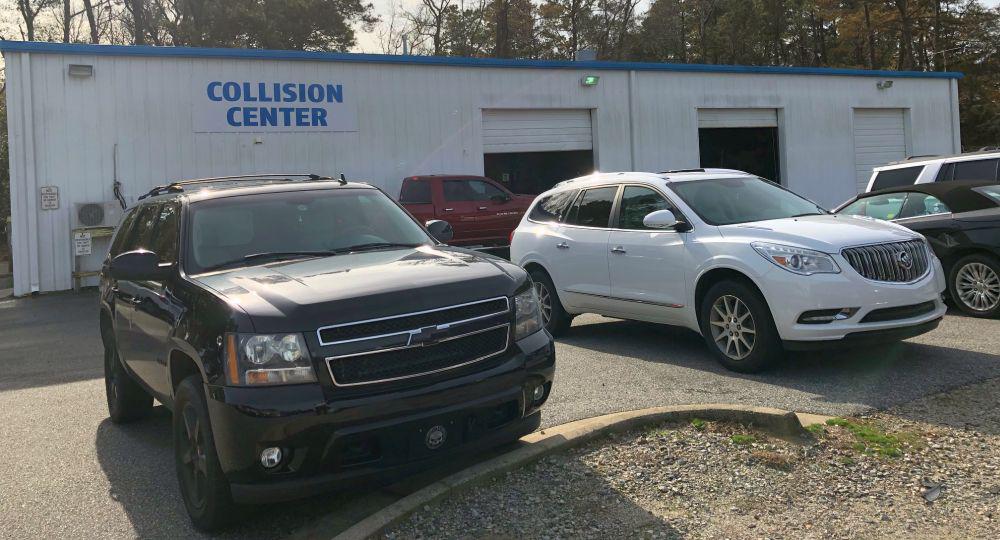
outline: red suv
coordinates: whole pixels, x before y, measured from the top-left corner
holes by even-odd
[[[399,199],[403,206],[422,222],[434,219],[446,221],[452,225],[454,236],[449,244],[470,246],[474,245],[491,246],[509,245],[510,235],[534,199],[535,195],[515,195],[500,184],[486,177],[453,175],[428,175],[404,178]]]

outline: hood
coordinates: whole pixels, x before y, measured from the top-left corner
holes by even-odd
[[[745,236],[755,240],[785,244],[831,253],[837,253],[846,247],[869,244],[905,241],[920,237],[920,235],[900,225],[867,217],[840,215],[815,215],[720,226],[719,230],[725,237],[734,237]]]
[[[526,273],[515,265],[496,257],[458,248],[422,246],[418,247],[340,255],[294,262],[280,262],[192,277],[196,281],[212,289],[248,314],[256,332],[308,332],[322,326],[383,317],[436,308],[495,297],[512,295],[526,279]]]

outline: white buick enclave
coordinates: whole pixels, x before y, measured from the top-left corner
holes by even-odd
[[[662,173],[602,173],[566,181],[539,196],[512,236],[511,259],[530,271],[548,328],[555,336],[567,329],[574,315],[589,312],[614,317],[685,326],[701,333],[711,350],[727,368],[747,372],[758,371],[780,358],[785,350],[822,347],[837,343],[852,345],[884,343],[919,335],[935,328],[946,310],[940,296],[945,287],[941,265],[921,235],[899,225],[862,218],[830,214],[815,204],[775,184],[740,171],[714,169]]]

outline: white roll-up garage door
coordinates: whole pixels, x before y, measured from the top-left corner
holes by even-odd
[[[906,146],[904,116],[904,109],[854,109],[854,137],[857,192],[865,191],[874,167],[881,166],[893,161],[906,159]]]
[[[538,152],[555,151],[590,150],[593,148],[593,140],[590,109],[493,109],[483,111],[483,143],[484,153]]]
[[[699,128],[743,128],[778,127],[776,109],[762,108],[731,108],[723,109],[703,108],[698,110]]]

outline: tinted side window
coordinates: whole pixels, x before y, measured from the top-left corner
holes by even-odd
[[[851,215],[861,215],[883,220],[890,220],[897,219],[902,208],[906,195],[905,193],[890,193],[861,198],[842,209],[839,213]]]
[[[658,192],[649,188],[638,186],[626,186],[623,192],[619,217],[619,228],[626,229],[648,229],[643,224],[644,217],[652,212],[660,210],[673,210],[672,205]]]
[[[110,257],[114,257],[125,251],[124,247],[129,237],[134,235],[133,227],[136,219],[137,213],[136,208],[134,207],[127,211],[117,229],[109,251]]]
[[[529,215],[529,219],[538,222],[557,222],[562,220],[566,213],[568,206],[573,199],[576,192],[571,190],[561,192],[542,198],[532,209]]]
[[[962,180],[977,181],[996,181],[996,176],[998,159],[987,159],[983,160],[957,162],[953,163],[954,171],[949,179],[958,181]]]
[[[432,203],[431,188],[430,182],[424,181],[404,181],[400,195],[400,202],[404,203],[427,204]]]
[[[567,221],[570,224],[594,227],[608,227],[613,201],[617,191],[618,187],[605,187],[592,189],[584,191],[577,201]]]
[[[484,181],[467,179],[468,180],[450,180],[444,181],[443,188],[445,200],[453,202],[464,201],[488,201],[495,196],[505,196],[504,192],[492,184]]]
[[[914,184],[916,180],[923,168],[922,166],[886,170],[879,172],[876,176],[872,186],[872,191],[891,187],[895,187]]]
[[[130,237],[125,247],[125,251],[130,251],[138,249],[147,249],[152,251],[154,242],[155,228],[158,221],[160,206],[152,204],[140,208],[136,220],[133,233]]]
[[[179,225],[180,205],[176,203],[168,203],[159,207],[156,227],[150,249],[157,254],[161,262],[176,262],[179,237]]]

